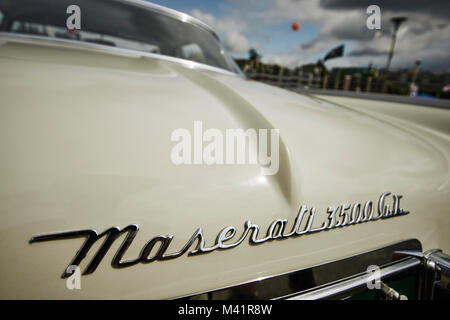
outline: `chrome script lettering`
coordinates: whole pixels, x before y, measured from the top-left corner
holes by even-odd
[[[272,222],[268,228],[264,237],[259,236],[259,226],[247,220],[244,225],[244,232],[236,239],[236,228],[232,226],[225,227],[218,233],[215,243],[212,247],[207,247],[201,228],[198,228],[184,246],[178,251],[168,253],[174,235],[161,235],[154,237],[147,242],[141,250],[139,255],[136,259],[123,261],[123,257],[137,234],[139,227],[134,223],[124,228],[112,227],[99,234],[93,229],[78,230],[40,235],[32,237],[29,242],[31,243],[54,240],[70,239],[84,237],[86,240],[69,265],[78,266],[86,256],[93,244],[102,238],[106,238],[83,272],[84,275],[93,273],[96,269],[114,242],[124,233],[125,236],[118,250],[115,254],[111,262],[113,268],[129,267],[138,263],[148,263],[177,258],[185,254],[191,256],[208,253],[217,250],[226,250],[238,246],[247,238],[250,244],[256,245],[269,241],[284,239],[357,224],[404,215],[410,213],[400,208],[400,200],[403,196],[394,194],[392,198],[392,208],[388,202],[388,198],[392,193],[386,192],[380,196],[376,208],[370,200],[363,205],[359,203],[338,205],[327,208],[328,218],[320,227],[313,228],[314,220],[316,216],[316,208],[308,209],[306,205],[301,206],[290,231],[286,233],[288,223],[287,219],[278,219]],[[66,268],[61,277],[66,278],[70,276]],[[304,227],[301,227],[304,220]]]

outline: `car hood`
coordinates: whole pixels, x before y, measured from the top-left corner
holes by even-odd
[[[449,130],[449,112],[445,110],[364,100],[330,98],[298,94],[222,72],[200,68],[189,62],[182,63],[126,51],[94,49],[73,44],[60,45],[42,41],[1,38],[0,57],[1,134],[0,203],[1,296],[24,298],[170,298],[232,285],[337,259],[410,238],[419,239],[425,249],[437,247],[449,251],[447,208],[449,204]],[[241,233],[247,220],[259,225],[263,233],[275,219],[286,219],[292,225],[301,205],[317,208],[317,225],[327,220],[326,207],[378,199],[383,192],[402,194],[402,208],[411,212],[407,215],[255,245],[244,242],[236,248],[191,256],[116,269],[109,265],[121,243],[114,243],[94,273],[82,277],[82,296],[67,289],[60,276],[83,243],[82,239],[29,243],[31,237],[41,234],[72,230],[95,229],[99,233],[113,226],[121,228],[135,224],[140,229],[123,259],[134,259],[148,240],[158,235],[173,236],[169,251],[176,251],[183,247],[196,230],[201,229],[207,246],[213,245],[220,230],[232,225]],[[204,129],[280,129],[280,169],[276,175],[262,175],[258,165],[175,165],[170,158],[175,143],[170,137],[176,128],[194,132],[194,121],[201,121]],[[91,251],[83,265],[94,255]]]

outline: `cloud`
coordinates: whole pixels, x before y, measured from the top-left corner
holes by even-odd
[[[438,71],[450,71],[450,25],[448,21],[448,12],[450,12],[450,1],[437,1],[433,0],[423,1],[410,0],[382,1],[376,1],[381,9],[381,22],[382,32],[380,37],[375,37],[375,30],[366,29],[366,20],[368,16],[366,9],[369,5],[373,4],[373,0],[326,0],[316,1],[294,0],[275,0],[275,8],[271,16],[278,19],[291,18],[299,12],[303,12],[303,20],[321,26],[318,35],[310,41],[302,44],[299,53],[308,54],[316,53],[325,54],[327,50],[341,43],[345,43],[348,54],[344,57],[327,62],[328,66],[353,64],[358,65],[366,65],[371,62],[380,67],[384,67],[387,59],[387,53],[390,47],[392,26],[390,19],[394,16],[405,16],[409,18],[398,31],[394,57],[392,64],[392,68],[410,68],[416,60],[422,60],[422,68]]]
[[[375,66],[384,67],[391,41],[392,24],[390,19],[395,16],[407,16],[408,20],[402,26],[398,32],[392,68],[411,68],[416,60],[422,60],[421,68],[437,71],[450,71],[450,24],[447,16],[450,11],[450,1],[422,0],[377,0],[376,4],[381,7],[381,32],[379,37],[375,36],[377,30],[369,30],[366,26],[367,13],[366,8],[375,2],[371,0],[249,0],[245,1],[227,0],[224,11],[224,16],[220,19],[195,9],[190,13],[215,28],[222,36],[227,49],[233,53],[245,52],[255,44],[255,35],[259,33],[258,41],[262,41],[266,50],[261,52],[264,61],[270,61],[293,67],[297,63],[315,62],[318,57],[322,57],[331,49],[342,43],[346,46],[345,57],[327,61],[328,67],[349,65],[365,66],[372,62]],[[276,36],[270,33],[271,28],[276,31],[276,26],[294,20],[299,20],[303,25],[308,24],[318,26],[319,30],[313,39],[290,48],[286,48],[286,52],[277,54],[282,49],[270,47],[271,42]],[[269,30],[266,35],[261,36],[260,30]]]
[[[292,68],[294,68],[300,65],[302,65],[311,62],[303,56],[296,54],[288,53],[286,54],[278,54],[274,55],[272,54],[266,55],[262,57],[262,62],[270,64],[276,64],[287,67]]]
[[[393,13],[418,14],[422,15],[424,14],[428,16],[448,21],[448,15],[450,11],[450,2],[446,0],[429,0],[425,1],[421,0],[378,0],[375,2],[372,0],[320,0],[320,6],[325,9],[343,10],[364,9],[373,4],[378,5],[382,10],[382,12]]]
[[[251,46],[249,41],[245,33],[247,27],[244,21],[239,20],[231,18],[225,18],[221,19],[217,18],[211,14],[205,13],[197,9],[193,9],[195,10],[190,11],[190,15],[204,22],[210,26],[218,32],[222,37],[222,41],[224,45],[227,50],[234,53],[238,53],[247,52]]]
[[[224,41],[225,47],[229,50],[233,52],[241,53],[242,52],[246,52],[250,49],[250,45],[248,39],[243,34],[238,32],[238,31],[233,30],[226,33],[225,42]]]
[[[380,51],[382,50],[366,47],[365,48],[361,48],[353,50],[347,54],[351,57],[370,56],[383,56],[387,53],[384,51]]]

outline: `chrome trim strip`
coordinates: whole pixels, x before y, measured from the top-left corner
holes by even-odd
[[[410,239],[346,258],[298,270],[262,278],[255,279],[231,286],[185,296],[178,297],[175,299],[187,299],[191,300],[204,299],[210,300],[237,299],[277,299],[291,297],[321,286],[351,278],[359,274],[365,273],[369,265],[377,265],[381,268],[404,259],[404,256],[396,255],[396,251],[409,250],[422,251],[421,243],[415,239]]]
[[[318,289],[288,298],[285,300],[314,300],[331,298],[349,291],[365,287],[370,280],[371,274],[366,273],[350,279]],[[421,262],[420,259],[414,258],[406,258],[405,260],[380,269],[380,280],[383,280],[387,278],[417,267],[421,266]]]
[[[187,68],[211,71],[228,75],[239,76],[244,77],[239,74],[227,70],[190,60],[183,59],[155,53],[149,53],[141,51],[123,48],[115,47],[94,43],[77,41],[68,39],[56,38],[25,34],[4,32],[0,32],[0,37],[9,38],[7,39],[2,39],[6,41],[11,41],[11,38],[19,42],[23,42],[27,40],[44,42],[48,45],[68,44],[77,47],[80,49],[97,49],[106,53],[118,55],[131,55],[135,57],[146,57],[177,63],[182,65]]]

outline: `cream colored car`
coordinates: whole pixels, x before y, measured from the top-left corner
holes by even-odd
[[[163,299],[170,298],[209,299],[344,298],[363,293],[381,298],[443,298],[448,274],[448,256],[436,249],[450,252],[450,111],[446,109],[350,98],[298,94],[245,79],[223,48],[213,30],[188,15],[137,0],[56,1],[0,0],[0,299]],[[268,147],[279,162],[275,173],[263,174],[264,163],[195,162],[174,163],[174,132],[191,132],[196,144],[204,148],[212,141],[203,134],[237,129],[278,132],[278,144]],[[199,122],[202,126],[200,141],[196,136]],[[248,149],[249,157],[257,151]]]

